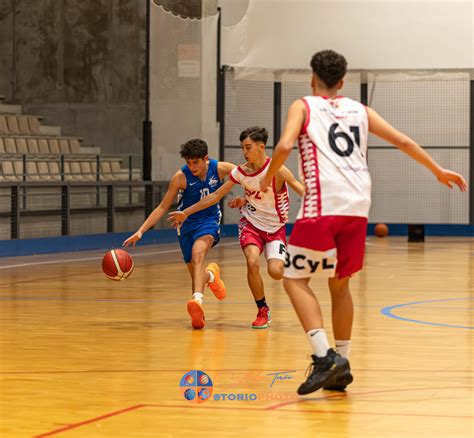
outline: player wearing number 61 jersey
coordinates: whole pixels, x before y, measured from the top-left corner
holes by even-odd
[[[343,86],[347,63],[343,56],[331,50],[325,50],[315,54],[310,62],[313,72],[311,83],[313,95],[299,99],[291,105],[284,131],[276,148],[270,168],[261,183],[260,190],[266,190],[292,150],[294,142],[298,140],[301,164],[306,190],[299,215],[290,238],[284,275],[284,287],[304,328],[314,353],[311,371],[306,380],[298,389],[298,394],[308,394],[320,388],[342,391],[353,379],[348,362],[354,309],[349,287],[350,277],[362,268],[364,255],[366,230],[371,196],[371,182],[367,167],[367,137],[369,132],[394,145],[430,170],[437,178],[439,182],[450,187],[455,184],[464,192],[468,186],[461,175],[443,168],[437,163],[414,141],[393,127],[372,109],[350,99],[338,96],[338,92]],[[332,321],[336,350],[331,349],[324,329],[321,311],[318,300],[309,285],[310,278],[318,274],[329,277],[328,282],[332,303]]]
[[[308,115],[299,135],[298,142],[300,153],[301,172],[307,189],[297,219],[305,219],[331,215],[360,217],[364,218],[368,216],[371,200],[371,179],[367,165],[368,121],[367,111],[363,104],[339,95],[333,99],[323,96],[307,96],[302,99]]]
[[[224,284],[220,278],[220,269],[216,263],[211,263],[205,268],[205,257],[210,249],[219,242],[220,211],[219,206],[212,206],[191,216],[187,222],[178,230],[178,237],[184,261],[187,265],[192,281],[192,289],[193,297],[187,304],[187,310],[191,317],[191,323],[194,329],[204,328],[205,323],[203,305],[203,295],[206,283],[218,299],[225,299],[226,291]],[[178,197],[178,208],[183,209],[194,204],[207,195],[217,190],[222,184],[223,178],[229,174],[235,166],[230,163],[209,159],[208,154],[208,146],[202,139],[192,139],[181,146],[181,155],[186,161],[186,165],[176,172],[170,181],[169,188],[162,201],[149,216],[138,230],[124,242],[124,246],[134,245],[141,238],[142,234],[158,222],[169,209],[174,200]]]

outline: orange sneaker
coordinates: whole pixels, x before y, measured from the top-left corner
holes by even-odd
[[[187,304],[187,310],[191,318],[191,324],[194,329],[202,329],[205,325],[205,320],[203,307],[201,303],[194,299],[190,299]]]
[[[226,297],[226,288],[223,282],[220,277],[220,269],[217,263],[211,263],[207,266],[206,270],[212,272],[215,278],[213,283],[208,283],[209,287],[216,297],[217,299],[222,300]]]
[[[264,307],[258,309],[258,312],[256,320],[252,323],[252,328],[255,329],[263,329],[268,328],[272,320],[271,318],[271,314],[270,310],[268,306],[264,306]]]

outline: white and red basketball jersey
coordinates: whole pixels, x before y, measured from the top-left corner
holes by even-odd
[[[355,216],[368,217],[371,200],[371,180],[367,165],[368,119],[366,108],[360,103],[345,97],[328,98],[317,96],[307,96],[302,99],[307,108],[307,118],[298,139],[300,155],[300,170],[304,179],[306,190],[297,219],[324,216]]]
[[[288,221],[289,203],[288,191],[286,182],[278,193],[276,189],[275,177],[272,182],[272,188],[266,192],[260,192],[260,182],[267,172],[271,159],[268,157],[261,169],[253,173],[249,173],[240,166],[234,168],[230,175],[230,179],[235,183],[242,185],[245,191],[245,196],[247,203],[241,210],[242,215],[253,225],[259,229],[269,233],[275,233]]]

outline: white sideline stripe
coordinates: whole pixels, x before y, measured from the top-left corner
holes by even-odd
[[[67,263],[79,261],[101,260],[104,257],[102,256],[91,257],[83,258],[52,260],[51,261],[35,262],[19,264],[14,265],[0,266],[0,270],[4,269],[8,269],[20,267],[33,266],[52,264]],[[132,257],[137,257],[142,256],[162,254],[172,253],[182,251],[178,248],[174,249],[168,250],[133,254]],[[218,247],[231,246],[239,244],[239,242],[233,242],[220,244],[219,243]],[[41,255],[46,255],[45,253]]]

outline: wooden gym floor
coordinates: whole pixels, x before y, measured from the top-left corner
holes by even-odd
[[[321,390],[304,399],[296,396],[295,390],[303,380],[310,352],[307,341],[281,285],[264,274],[267,298],[272,308],[273,322],[271,329],[258,331],[249,327],[257,312],[246,283],[246,267],[236,239],[226,239],[210,255],[221,264],[229,298],[219,303],[208,290],[205,299],[207,326],[203,331],[192,331],[185,308],[190,282],[176,245],[143,246],[134,249],[135,271],[129,279],[119,283],[108,280],[100,270],[101,251],[5,259],[0,260],[1,345],[0,350],[0,436],[5,437],[234,437],[248,436],[295,437],[473,437],[474,238],[427,238],[427,242],[407,244],[406,238],[389,237],[384,239],[368,238],[365,270],[351,281],[356,310],[351,361],[355,381],[344,394]],[[186,401],[180,391],[180,380],[187,371],[199,369],[207,373],[214,383],[211,399],[200,405]],[[325,315],[326,326],[330,330],[330,300],[323,280],[313,280]],[[275,373],[287,373],[274,381]]]

